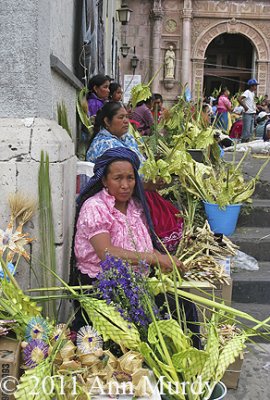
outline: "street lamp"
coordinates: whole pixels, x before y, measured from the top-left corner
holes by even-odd
[[[139,58],[134,54],[132,58],[131,59],[131,66],[133,70],[133,75],[135,72],[135,70],[138,65],[139,61]]]
[[[121,53],[124,58],[127,57],[127,56],[129,52],[130,46],[129,47],[126,43],[124,44],[120,47],[120,49]]]
[[[122,1],[121,8],[117,9],[116,11],[118,16],[118,20],[120,21],[122,25],[126,25],[129,22],[130,18],[131,12],[134,12],[128,6],[128,5],[123,2]]]

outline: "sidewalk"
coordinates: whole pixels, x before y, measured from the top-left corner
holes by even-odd
[[[249,352],[245,354],[245,356],[239,383],[237,390],[228,390],[228,394],[225,399],[228,400],[269,400],[270,398],[269,380],[270,370],[270,344],[260,343],[252,345],[248,345]]]

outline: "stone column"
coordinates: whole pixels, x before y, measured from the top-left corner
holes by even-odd
[[[190,0],[185,0],[183,9],[182,13],[183,17],[183,21],[182,44],[182,60],[181,79],[181,83],[183,86],[188,83],[188,87],[191,88],[191,29],[192,9],[192,5]]]
[[[204,66],[205,58],[194,58],[190,61],[192,61],[192,87],[191,87],[193,98],[197,99],[201,97],[203,93],[203,89],[202,85],[204,74]]]
[[[161,65],[161,56],[160,45],[162,26],[163,12],[160,1],[154,1],[154,5],[151,11],[150,16],[152,23],[152,45],[150,50],[151,70],[151,74],[150,78],[152,78],[156,72],[157,72]],[[155,78],[152,84],[152,93],[160,93],[160,78],[162,75],[162,69]],[[152,49],[152,54],[151,52]]]
[[[269,61],[256,60],[257,68],[257,79],[259,83],[258,89],[257,90],[257,94],[260,95],[264,95],[269,93],[267,93],[268,89],[268,77]]]

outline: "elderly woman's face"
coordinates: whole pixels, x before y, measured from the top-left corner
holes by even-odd
[[[133,167],[130,162],[126,161],[116,161],[109,166],[109,170],[107,175],[102,181],[105,188],[107,188],[109,194],[115,197],[117,203],[125,203],[132,197],[134,189],[136,183],[134,171]]]
[[[121,107],[114,116],[110,122],[107,117],[104,120],[106,128],[111,134],[120,137],[124,134],[127,133],[129,125],[129,121],[127,112],[124,107]]]

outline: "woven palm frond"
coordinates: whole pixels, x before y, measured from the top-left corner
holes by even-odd
[[[209,353],[205,352],[205,351],[190,347],[186,350],[179,353],[173,355],[172,360],[174,365],[178,372],[180,372],[186,381],[190,381],[195,377],[201,375],[203,369],[206,362],[209,358]]]
[[[218,335],[217,328],[214,324],[211,323],[208,334],[207,342],[205,350],[209,355],[209,357],[206,361],[204,365],[204,367],[201,374],[203,383],[211,380],[214,375],[215,377],[215,372],[217,367],[219,356],[219,339]]]
[[[227,342],[220,354],[217,367],[216,369],[215,378],[218,381],[222,378],[225,372],[229,365],[233,363],[235,360],[241,353],[244,349],[246,347],[244,343],[246,339],[246,335],[239,335],[241,336],[236,336]]]
[[[184,333],[182,329],[179,325],[177,321],[172,319],[157,321],[155,321],[161,333],[171,339],[174,345],[177,352],[185,350],[190,347],[190,342],[188,337]],[[155,324],[153,323],[149,326],[148,333],[148,339],[149,343],[154,344],[158,341],[158,335]]]
[[[81,298],[79,300],[83,308],[84,308],[93,324],[94,328],[103,336],[104,342],[110,339],[118,344],[125,347],[129,349],[136,350],[140,342],[140,338],[139,333],[137,329],[134,324],[130,323],[121,317],[118,311],[111,305],[107,305],[104,300],[100,300],[93,298]]]
[[[18,334],[23,335],[27,324],[29,320],[35,316],[40,316],[42,308],[33,301],[20,289],[14,287],[13,283],[6,280],[2,280],[1,285],[2,293],[1,297],[0,310],[5,313],[18,322],[18,324],[15,329]]]
[[[53,398],[53,394],[49,395],[50,391],[50,379],[46,378],[52,376],[52,364],[50,359],[46,359],[45,361],[41,363],[36,367],[32,369],[26,370],[20,379],[19,383],[17,386],[16,392],[14,394],[15,399],[24,400],[49,400]],[[44,383],[48,382],[48,388]]]

